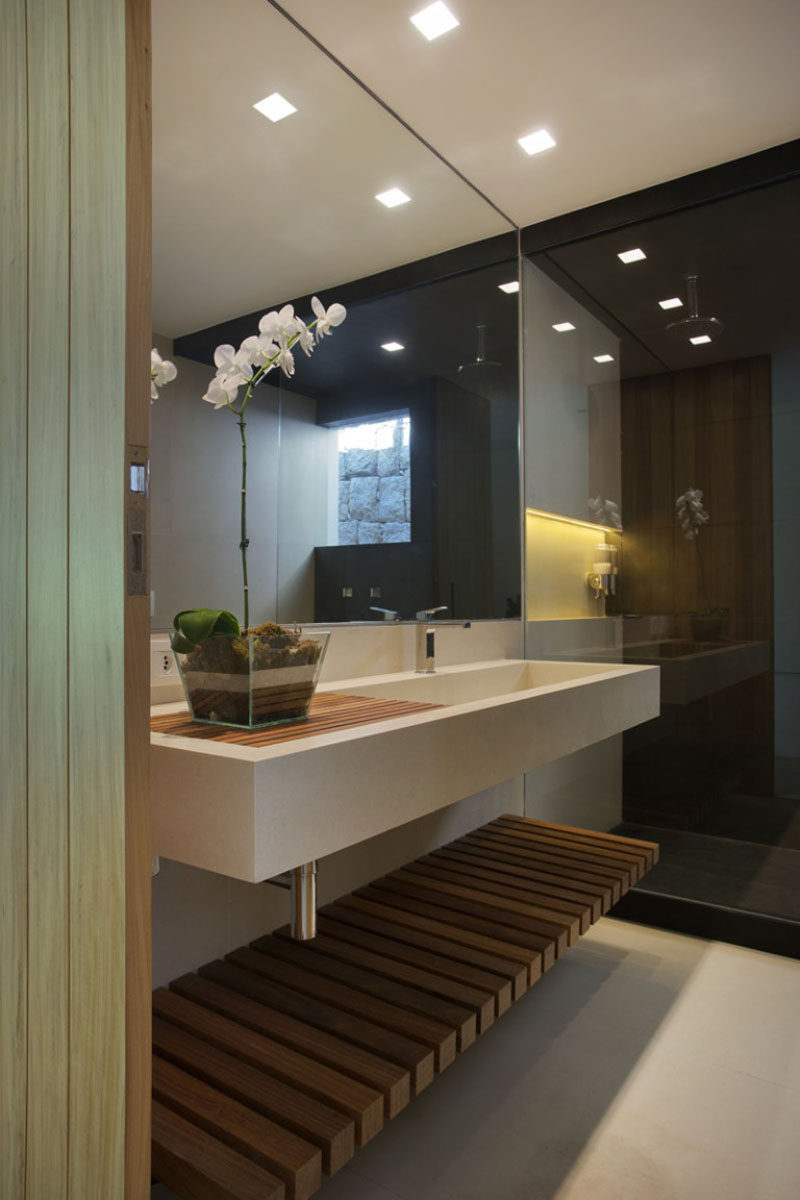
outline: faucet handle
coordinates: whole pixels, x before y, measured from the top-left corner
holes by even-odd
[[[399,615],[397,611],[379,607],[377,606],[370,606],[370,611],[374,611],[382,614],[384,621],[396,621]]]
[[[418,621],[425,621],[430,619],[438,612],[447,610],[448,605],[440,605],[440,606],[425,608],[416,612],[416,617],[414,618]]]

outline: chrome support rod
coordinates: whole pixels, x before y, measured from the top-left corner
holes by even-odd
[[[313,939],[316,934],[316,899],[317,861],[311,861],[291,870],[291,912],[290,927],[291,937],[296,940],[304,941]]]

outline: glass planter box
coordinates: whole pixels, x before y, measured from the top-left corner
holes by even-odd
[[[330,632],[291,633],[278,633],[210,637],[188,654],[174,652],[184,691],[193,721],[246,729],[255,729],[279,723],[306,719],[319,678]]]

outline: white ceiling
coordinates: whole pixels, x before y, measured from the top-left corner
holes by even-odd
[[[408,21],[425,0],[285,0],[286,9],[509,217],[522,226],[800,137],[800,2],[792,0],[678,0],[648,5],[639,0],[559,0],[448,0],[462,26],[429,44]],[[154,329],[173,336],[507,230],[500,216],[264,0],[153,0]],[[297,105],[298,113],[274,125],[252,110],[252,103],[277,90]],[[559,142],[555,149],[528,158],[515,138],[545,126]],[[389,211],[376,203],[374,194],[396,184],[411,194],[413,203]]]

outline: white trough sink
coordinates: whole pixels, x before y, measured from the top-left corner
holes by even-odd
[[[153,853],[244,880],[259,881],[377,835],[659,715],[659,672],[657,667],[595,663],[503,660],[442,669],[433,675],[403,673],[327,683],[318,690],[417,701],[444,706],[424,712],[260,748],[152,733]],[[159,705],[154,713],[180,712],[183,704]]]
[[[571,684],[576,680],[587,681],[593,677],[604,676],[616,665],[575,662],[500,660],[489,662],[444,668],[432,674],[409,672],[330,682],[321,687],[320,691],[344,692],[354,695],[423,702],[445,705],[459,705],[474,701],[503,700],[514,693]]]

